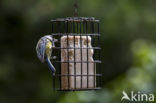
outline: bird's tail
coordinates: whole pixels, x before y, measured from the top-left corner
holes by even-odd
[[[55,75],[55,70],[56,72],[55,68],[51,62],[49,58],[46,58],[46,62],[47,62],[49,68],[53,75]]]

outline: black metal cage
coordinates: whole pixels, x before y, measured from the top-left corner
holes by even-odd
[[[62,91],[70,91],[91,90],[96,90],[100,89],[102,72],[101,71],[101,65],[100,40],[99,25],[99,21],[92,17],[69,17],[65,18],[60,18],[53,20],[51,20],[52,26],[52,37],[59,40],[55,43],[55,47],[53,49],[51,61],[54,65],[56,69],[56,73],[53,77],[53,88]]]

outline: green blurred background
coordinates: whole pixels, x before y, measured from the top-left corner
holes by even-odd
[[[51,25],[49,21],[52,19],[73,16],[74,11],[73,6],[74,0],[1,0],[0,3],[0,56],[0,103],[121,103],[122,91],[125,90],[128,94],[131,91],[140,91],[143,93],[156,93],[156,22],[156,0],[78,0],[78,15],[81,16],[94,17],[100,20],[101,45],[102,47],[102,66],[103,72],[102,85],[103,89],[99,91],[73,92],[61,92],[53,91],[52,86],[52,78],[47,66],[39,61],[36,56],[35,47],[37,42],[40,37],[51,32]]]

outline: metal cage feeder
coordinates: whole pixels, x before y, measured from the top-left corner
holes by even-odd
[[[99,25],[99,21],[92,17],[69,17],[65,18],[60,18],[53,20],[51,20],[52,26],[52,32],[51,36],[57,39],[58,40],[55,45],[53,49],[51,61],[53,63],[56,68],[56,72],[54,76],[53,77],[53,88],[60,91],[70,91],[91,90],[96,90],[100,89],[102,72],[101,71],[101,67],[100,40]],[[52,57],[56,56],[56,58]]]

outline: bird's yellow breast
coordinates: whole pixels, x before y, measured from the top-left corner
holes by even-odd
[[[51,55],[51,53],[52,49],[51,51],[52,47],[52,42],[51,41],[47,39],[46,45],[46,49],[45,53],[46,51],[46,55],[49,59]]]

